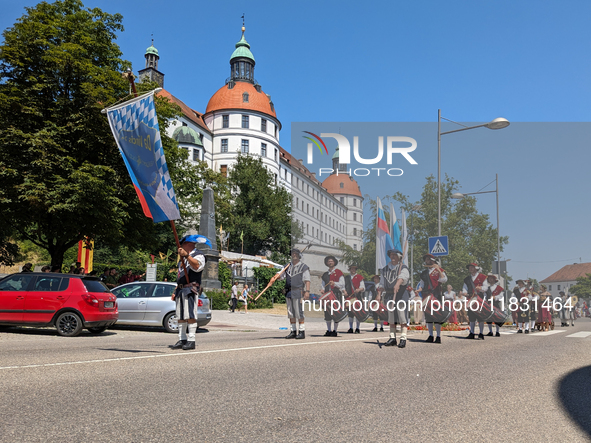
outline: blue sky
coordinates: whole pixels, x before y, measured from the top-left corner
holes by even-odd
[[[283,127],[281,134],[282,145],[289,151],[291,122],[359,121],[366,122],[434,122],[440,107],[444,117],[461,122],[485,122],[502,115],[514,124],[502,131],[476,130],[444,137],[442,170],[461,181],[464,192],[477,191],[500,174],[501,234],[511,236],[505,255],[512,260],[508,272],[517,278],[527,276],[543,279],[563,265],[579,260],[591,262],[591,243],[587,228],[591,214],[588,195],[589,126],[517,125],[521,122],[591,122],[591,26],[591,1],[447,1],[399,1],[369,2],[317,1],[279,2],[273,1],[178,2],[86,0],[85,5],[123,14],[125,30],[117,39],[125,58],[132,62],[135,71],[144,67],[143,55],[153,35],[161,57],[159,68],[165,75],[165,88],[194,108],[203,112],[209,99],[229,75],[229,58],[240,37],[241,14],[246,13],[246,36],[256,60],[255,76],[265,92],[271,95]],[[436,174],[436,133],[417,149],[421,175]],[[11,26],[34,2],[15,0],[3,2],[0,28]],[[421,187],[412,180],[394,184],[415,200],[419,197]],[[494,194],[479,197],[479,209],[495,218]]]

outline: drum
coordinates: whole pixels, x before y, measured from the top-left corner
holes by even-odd
[[[320,299],[323,307],[325,302],[326,304],[324,310],[325,312],[332,313],[331,317],[334,322],[340,322],[344,320],[348,315],[348,311],[342,306],[341,301],[337,299],[333,292],[326,292]],[[335,303],[334,308],[339,307],[339,310],[331,310],[332,302],[338,302],[339,303]]]
[[[504,325],[504,324],[510,316],[506,313],[502,311],[498,308],[494,306],[493,305],[493,309],[487,321],[488,322],[494,323],[500,326]]]
[[[428,323],[445,323],[451,315],[451,310],[448,303],[446,303],[445,307],[441,306],[444,304],[441,303],[438,310],[434,309],[437,307],[437,301],[439,301],[436,297],[431,294],[425,299],[423,308],[425,316],[425,321]],[[434,302],[436,306],[433,307]]]
[[[346,300],[349,300],[351,304],[351,311],[356,319],[362,322],[368,319],[370,314],[369,309],[365,309],[366,307],[364,304],[364,298],[359,299],[356,296],[346,297]],[[365,296],[365,293],[362,295]]]

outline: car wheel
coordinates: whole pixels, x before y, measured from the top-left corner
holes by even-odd
[[[163,325],[167,332],[172,333],[177,333],[178,331],[178,324],[177,320],[176,313],[173,312],[166,315],[163,321]]]
[[[59,335],[67,337],[74,337],[80,334],[83,327],[83,323],[81,317],[77,314],[73,312],[66,312],[59,315],[55,323],[56,328]]]
[[[89,332],[90,332],[93,334],[99,334],[103,332],[107,329],[107,326],[104,326],[100,327],[91,327],[87,328]]]

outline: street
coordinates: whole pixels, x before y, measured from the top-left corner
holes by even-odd
[[[425,333],[413,332],[405,349],[382,347],[388,333],[369,333],[370,324],[365,324],[361,335],[342,334],[338,337],[323,337],[320,330],[309,331],[305,340],[283,340],[286,331],[211,328],[198,332],[196,351],[170,351],[167,346],[174,343],[177,336],[148,328],[116,328],[96,337],[85,332],[77,338],[59,338],[53,329],[12,329],[0,333],[0,389],[3,406],[0,416],[0,442],[71,441],[208,441],[274,442],[281,441],[509,441],[588,441],[591,437],[591,319],[578,319],[575,327],[559,328],[547,333],[517,334],[506,328],[501,338],[487,337],[484,341],[464,339],[465,333],[444,333],[442,345],[424,343]]]

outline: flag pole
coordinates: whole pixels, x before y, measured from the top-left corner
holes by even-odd
[[[134,81],[135,77],[130,69],[122,75],[129,81],[134,97],[138,97],[136,86]],[[171,225],[177,246],[177,250],[181,248],[174,220],[170,220]],[[181,256],[181,264],[187,283],[190,283],[190,278],[184,261]]]

